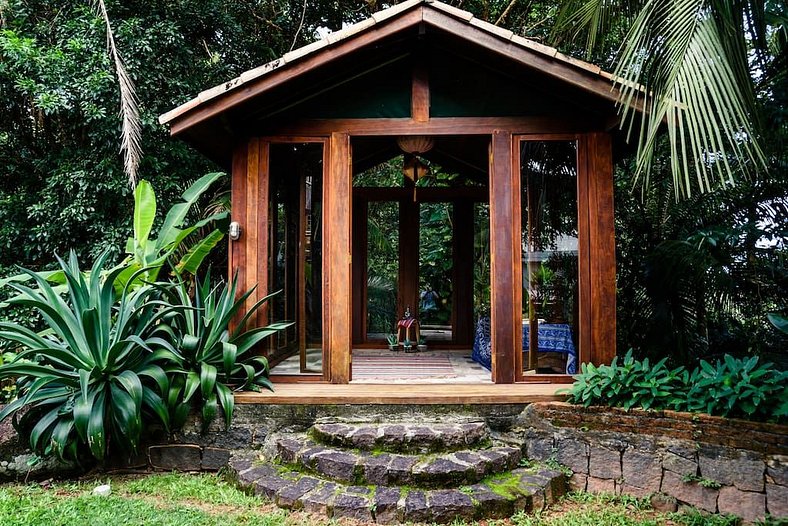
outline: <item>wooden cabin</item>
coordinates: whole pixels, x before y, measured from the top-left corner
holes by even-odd
[[[348,384],[333,401],[349,400],[355,392],[380,399],[381,384],[427,385],[417,395],[443,400],[467,392],[467,401],[485,401],[484,393],[506,394],[554,391],[553,383],[568,383],[581,362],[609,363],[616,354],[615,264],[612,151],[620,131],[611,74],[476,18],[469,13],[432,0],[411,0],[392,7],[207,91],[160,117],[172,133],[232,172],[232,219],[240,230],[230,241],[229,274],[238,276],[240,290],[257,286],[250,302],[276,289],[284,291],[255,318],[258,326],[274,320],[295,320],[295,326],[260,351],[268,354],[274,383],[308,383],[315,394],[336,384]],[[402,335],[396,350],[389,350],[385,337],[400,325],[421,329],[428,351],[404,353]],[[390,241],[382,250],[372,234]],[[469,369],[468,377],[445,364]]]

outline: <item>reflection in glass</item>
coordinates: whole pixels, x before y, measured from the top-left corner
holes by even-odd
[[[396,307],[397,303],[399,263],[399,203],[395,201],[373,201],[368,203],[367,236],[367,340],[385,341],[386,335],[395,332],[397,317]]]
[[[577,160],[575,141],[522,141],[520,147],[520,161],[522,226],[521,239],[523,274],[523,368],[526,373],[569,374],[576,372],[577,362],[578,293]]]
[[[473,293],[474,303],[474,324],[482,317],[490,318],[490,268],[491,264],[490,249],[489,208],[489,203],[477,203],[474,207],[474,289]]]
[[[272,301],[273,320],[294,320],[295,325],[280,335],[275,348],[269,356],[273,374],[322,373],[322,205],[323,143],[288,143],[284,144],[271,144],[269,153],[270,179],[270,290],[283,290]]]
[[[421,333],[429,342],[452,341],[452,301],[453,261],[452,247],[454,231],[452,220],[452,205],[448,203],[439,203],[420,203],[419,246],[419,307],[418,316],[421,326]]]

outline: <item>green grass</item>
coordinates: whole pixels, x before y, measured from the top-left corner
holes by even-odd
[[[136,479],[99,480],[88,483],[59,483],[48,489],[33,485],[16,485],[0,486],[0,524],[7,526],[59,525],[66,526],[101,525],[192,526],[202,525],[209,526],[271,526],[304,524],[302,518],[277,509],[255,497],[247,495],[215,476],[201,475],[162,474]],[[94,486],[110,481],[113,491],[110,497],[98,497],[90,494]]]
[[[511,521],[515,526],[686,526],[734,526],[739,523],[736,518],[703,515],[698,512],[662,514],[653,511],[647,499],[639,499],[624,495],[577,493],[571,493],[558,504],[543,512],[536,515],[516,514]]]
[[[212,475],[158,474],[139,478],[119,477],[79,482],[63,482],[44,488],[39,485],[12,484],[0,486],[0,526],[103,526],[137,525],[154,526],[313,526],[336,523],[324,518],[280,510],[263,499],[243,493],[220,477]],[[703,516],[699,514],[659,514],[650,509],[647,501],[625,496],[573,493],[537,516],[520,514],[504,521],[486,521],[484,525],[495,526],[732,526],[737,523],[728,518]],[[103,483],[111,483],[112,495],[108,497],[96,497],[91,494],[93,487]]]

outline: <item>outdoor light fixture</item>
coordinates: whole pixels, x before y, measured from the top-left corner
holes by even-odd
[[[427,136],[400,136],[397,140],[397,144],[403,152],[414,155],[422,154],[428,152],[434,147],[434,138]]]
[[[418,179],[428,174],[428,165],[421,161],[418,156],[431,150],[434,146],[434,138],[427,136],[401,136],[397,138],[397,143],[400,149],[406,154],[403,163],[403,174],[415,184]],[[416,200],[416,192],[414,186],[414,203]]]
[[[241,227],[239,223],[234,221],[229,224],[229,238],[232,240],[238,240],[241,235]]]

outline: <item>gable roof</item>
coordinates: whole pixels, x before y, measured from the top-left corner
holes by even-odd
[[[618,97],[618,90],[613,87],[613,75],[602,70],[597,66],[560,53],[556,49],[517,35],[510,31],[476,18],[471,13],[434,0],[409,0],[375,13],[369,18],[328,35],[322,39],[290,52],[275,60],[245,72],[238,77],[201,92],[198,96],[160,116],[159,122],[170,126],[171,133],[175,135],[217,116],[228,109],[248,101],[269,89],[354,51],[356,45],[368,45],[400,31],[421,24],[435,27],[527,66],[601,99],[614,103]]]

